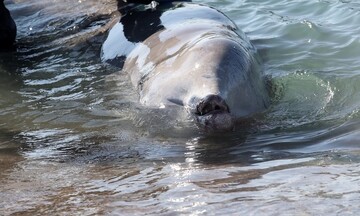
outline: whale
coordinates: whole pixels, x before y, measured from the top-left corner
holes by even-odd
[[[109,31],[108,35],[102,46],[101,57],[103,61],[120,68],[122,72],[128,73],[135,90],[139,93],[139,102],[146,107],[165,109],[169,109],[174,106],[183,107],[200,128],[211,131],[233,130],[236,123],[266,109],[269,104],[269,96],[266,86],[266,81],[256,49],[247,37],[226,15],[211,7],[190,2],[179,2],[167,1],[153,2],[144,0],[143,3],[136,2],[124,3],[119,1],[120,20]]]

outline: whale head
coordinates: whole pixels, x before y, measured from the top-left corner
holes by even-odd
[[[169,108],[175,105],[182,107],[195,121],[199,127],[208,130],[231,130],[234,126],[234,122],[239,118],[248,116],[265,109],[269,101],[263,77],[256,54],[256,50],[244,34],[237,30],[235,25],[225,15],[214,9],[201,5],[184,3],[167,10],[160,9],[140,11],[137,15],[134,11],[122,17],[120,23],[110,31],[108,39],[103,46],[103,61],[108,59],[118,61],[114,56],[124,56],[122,71],[127,72],[139,95],[140,103],[147,107],[160,108]],[[148,30],[147,34],[142,34]]]

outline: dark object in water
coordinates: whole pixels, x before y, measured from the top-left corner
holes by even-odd
[[[13,49],[16,36],[16,25],[10,14],[9,10],[5,7],[4,0],[0,0],[0,51],[5,51]]]

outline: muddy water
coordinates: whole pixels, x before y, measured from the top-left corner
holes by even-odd
[[[237,126],[236,131],[225,134],[205,134],[194,127],[191,121],[180,121],[171,118],[169,113],[146,109],[139,104],[137,95],[125,74],[100,61],[101,46],[112,23],[117,22],[116,3],[110,0],[56,1],[15,0],[6,2],[18,26],[18,52],[0,54],[0,215],[70,215],[137,215],[141,214],[190,215],[352,215],[359,213],[360,189],[359,89],[360,49],[359,32],[360,6],[354,1],[228,1],[208,0],[200,1],[223,11],[245,32],[256,46],[263,61],[264,71],[272,80],[272,105],[268,110]]]

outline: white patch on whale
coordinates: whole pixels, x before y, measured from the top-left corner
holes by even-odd
[[[132,50],[136,47],[136,43],[129,42],[126,38],[123,33],[123,25],[120,25],[118,22],[109,32],[108,36],[104,43],[103,42],[101,60],[105,61],[109,59],[114,59],[118,57],[125,56],[126,56],[131,53]]]

